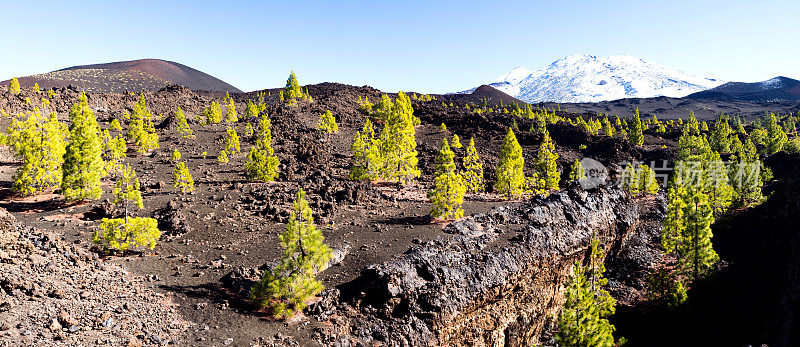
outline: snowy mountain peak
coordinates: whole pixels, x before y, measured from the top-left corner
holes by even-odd
[[[531,102],[551,101],[558,102],[593,102],[629,98],[641,98],[661,96],[680,97],[721,85],[722,81],[691,75],[628,55],[615,55],[604,58],[586,54],[578,54],[559,59],[547,66],[534,71],[522,67],[518,67],[501,76],[490,85],[524,101]]]

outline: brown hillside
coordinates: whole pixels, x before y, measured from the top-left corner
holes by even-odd
[[[177,84],[182,85],[194,90],[241,92],[239,89],[215,77],[190,67],[174,62],[156,59],[143,59],[137,60],[99,64],[76,66],[42,74],[18,78],[23,87],[31,87],[37,82],[41,88],[64,87],[71,85],[90,92],[155,91],[168,85]],[[2,84],[8,84],[5,80]]]

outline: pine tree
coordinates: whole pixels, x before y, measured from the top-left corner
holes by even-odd
[[[460,143],[460,139],[458,135],[457,134],[453,134],[452,143],[452,147],[458,149],[462,148],[464,146]]]
[[[665,268],[661,268],[647,278],[648,295],[650,299],[660,303],[665,304],[669,307],[676,307],[687,300],[687,291],[681,280],[676,273],[672,272]]]
[[[747,137],[745,143],[737,153],[738,161],[732,169],[730,173],[730,179],[733,183],[734,193],[734,201],[737,207],[745,207],[753,203],[760,202],[763,198],[761,188],[763,184],[761,176],[762,163],[758,159],[756,148],[751,140]]]
[[[328,265],[331,258],[331,250],[324,242],[323,234],[316,228],[311,210],[306,199],[306,193],[300,188],[285,232],[280,237],[280,243],[283,249],[283,256],[277,266],[273,269],[267,269],[263,277],[251,290],[250,297],[259,308],[269,308],[274,316],[287,318],[292,316],[295,312],[301,312],[307,306],[307,302],[323,290],[323,284],[316,279],[316,274],[325,269]]]
[[[413,109],[409,98],[401,91],[398,95],[386,118],[386,121],[380,135],[380,151],[383,164],[381,175],[385,179],[397,182],[399,188],[421,174],[417,166],[418,162],[415,135],[415,125],[419,124],[419,120],[413,114]]]
[[[175,115],[177,121],[178,131],[184,139],[194,138],[193,130],[190,128],[185,115],[181,108],[179,106],[176,110]]]
[[[105,153],[104,158],[106,162],[106,173],[116,173],[123,169],[122,162],[126,155],[127,149],[127,144],[121,133],[117,137],[113,138],[109,137],[107,142],[105,144]]]
[[[78,102],[72,108],[69,114],[72,123],[69,128],[70,136],[70,141],[65,150],[61,188],[67,201],[78,201],[88,199],[98,199],[102,193],[100,186],[100,181],[104,174],[104,168],[105,164],[101,158],[103,146],[97,121],[89,106],[87,96],[82,92]]]
[[[225,121],[228,123],[233,123],[238,122],[238,115],[235,106],[234,100],[229,96],[227,92],[226,93],[226,101],[227,105],[226,116]]]
[[[231,155],[241,152],[240,146],[240,142],[238,134],[234,128],[229,126],[226,131],[227,136],[226,139],[226,149]]]
[[[555,151],[554,145],[547,130],[545,130],[543,139],[538,151],[536,162],[536,169],[539,176],[545,180],[545,189],[550,190],[555,190],[559,189],[560,173],[557,166],[558,155]]]
[[[174,149],[171,155],[171,161],[176,162],[178,162],[181,158],[182,156],[180,152],[176,149]]]
[[[656,180],[655,176],[655,172],[647,165],[640,165],[638,170],[639,172],[639,191],[644,192],[650,194],[657,194],[659,190],[659,186]]]
[[[219,124],[222,120],[222,115],[221,108],[220,104],[213,100],[211,104],[208,108],[206,108],[202,114],[202,118],[205,124]]]
[[[715,123],[713,132],[712,132],[710,144],[712,149],[720,153],[731,153],[731,141],[730,137],[732,132],[732,130],[728,122],[728,118],[725,116],[720,116]]]
[[[771,112],[764,121],[764,127],[766,131],[766,142],[765,140],[767,154],[773,154],[781,151],[786,143],[788,138],[786,134],[778,123],[776,116]]]
[[[122,132],[122,127],[120,122],[115,118],[114,120],[113,118],[109,124],[109,130],[118,131]]]
[[[295,74],[293,70],[287,80],[286,85],[281,95],[282,95],[283,99],[293,105],[296,104],[296,99],[306,99],[308,94],[305,94],[300,86]]]
[[[274,155],[274,151],[271,145],[272,136],[270,128],[271,124],[267,112],[262,112],[257,139],[255,144],[251,149],[248,155],[245,167],[247,171],[247,177],[252,180],[253,179],[264,181],[274,181],[278,175],[278,158]]]
[[[454,155],[446,139],[443,137],[441,147],[439,153],[436,158],[436,167],[434,185],[434,189],[429,191],[427,195],[432,204],[431,215],[433,218],[448,219],[458,219],[462,217],[464,212],[461,207],[466,189],[463,177],[457,173],[454,161]]]
[[[499,157],[499,161],[496,172],[495,190],[499,193],[506,194],[509,198],[513,196],[519,197],[523,192],[525,184],[525,178],[523,170],[524,166],[524,160],[522,156],[522,150],[513,131],[513,129],[509,128],[502,145]]]
[[[217,159],[219,163],[227,164],[229,161],[228,152],[224,149],[222,149],[218,155]]]
[[[609,137],[613,137],[614,133],[614,128],[609,121],[607,117],[604,117],[602,121],[602,127],[604,135],[605,135]]]
[[[599,249],[596,235],[593,236],[591,244],[590,263],[587,267],[578,262],[574,263],[565,294],[566,299],[558,316],[558,330],[555,336],[556,343],[562,347],[575,346],[615,346],[613,334],[615,328],[606,318],[615,312],[615,301],[606,290],[601,287],[607,284],[607,279],[603,278],[604,267],[601,260],[602,254]]]
[[[21,90],[21,88],[18,79],[15,77],[10,80],[10,82],[8,88],[8,92],[15,95],[20,94]]]
[[[189,171],[184,162],[178,162],[173,172],[173,187],[180,189],[181,193],[194,192],[194,181],[192,176]]]
[[[469,144],[466,149],[466,153],[463,159],[463,166],[464,170],[463,175],[467,192],[472,193],[480,193],[484,191],[484,178],[483,164],[475,148],[474,137],[470,139]]]
[[[33,93],[38,94],[41,92],[40,85],[39,87],[38,82],[36,82],[33,87],[32,89]]]
[[[146,153],[154,149],[159,147],[158,142],[158,135],[155,130],[152,120],[152,116],[147,107],[143,92],[140,96],[139,101],[133,106],[133,112],[130,116],[130,123],[128,136],[135,144],[139,153]]]
[[[580,161],[576,159],[573,163],[570,169],[569,178],[570,181],[575,181],[586,178],[586,175],[584,170]]]
[[[317,125],[317,129],[323,132],[328,133],[334,133],[338,131],[338,126],[335,118],[329,110],[322,114],[319,121]]]
[[[259,111],[258,107],[252,100],[248,100],[246,105],[245,114],[245,119],[249,119],[256,118],[260,112]]]
[[[683,255],[679,259],[679,267],[683,273],[692,276],[692,279],[696,281],[701,275],[707,274],[719,260],[718,254],[714,251],[711,241],[712,235],[711,225],[714,220],[712,207],[708,204],[708,196],[698,189],[694,189],[688,193],[687,198],[685,235],[679,245],[679,252]]]
[[[636,108],[629,130],[628,134],[628,138],[630,142],[636,146],[642,145],[644,140],[642,132],[643,132],[643,128],[642,123],[640,117],[638,108]]]
[[[62,176],[61,168],[65,151],[66,135],[62,125],[57,119],[54,112],[46,121],[37,107],[32,112],[28,112],[26,121],[20,121],[17,117],[13,118],[8,128],[9,133],[6,139],[16,157],[22,161],[22,165],[13,176],[12,190],[23,195],[31,195],[60,186]]]
[[[682,179],[682,174],[678,173],[672,176],[667,196],[668,201],[666,214],[662,222],[662,235],[661,240],[664,250],[668,253],[679,255],[679,245],[683,243],[683,238],[685,237],[686,223],[685,217],[687,192]]]
[[[628,164],[623,170],[621,174],[620,181],[620,186],[627,188],[631,195],[638,195],[640,192],[639,171],[634,164]]]
[[[132,166],[126,164],[120,171],[115,183],[115,187],[113,191],[114,199],[113,204],[117,206],[122,206],[124,213],[124,217],[127,219],[129,215],[129,205],[132,204],[140,209],[144,208],[140,188],[140,183],[135,171],[130,167]]]
[[[356,133],[351,149],[353,152],[352,164],[349,176],[350,180],[376,180],[380,175],[380,170],[382,165],[382,161],[380,155],[380,150],[378,141],[375,137],[375,135],[371,120],[367,119],[362,130]]]

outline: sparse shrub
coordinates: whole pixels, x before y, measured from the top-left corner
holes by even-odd
[[[300,188],[285,232],[280,236],[280,243],[283,249],[283,256],[278,265],[273,269],[267,269],[262,278],[250,291],[250,297],[260,309],[269,308],[274,316],[287,318],[292,316],[295,312],[300,312],[307,306],[307,302],[323,290],[323,284],[316,279],[316,274],[327,267],[331,258],[331,250],[324,242],[324,238],[321,232],[317,229],[304,191]]]

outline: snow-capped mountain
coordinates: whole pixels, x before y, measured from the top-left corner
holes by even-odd
[[[489,85],[519,99],[529,102],[594,102],[630,98],[643,98],[660,96],[681,97],[721,85],[725,81],[699,77],[626,55],[618,55],[605,58],[589,55],[573,55],[558,60],[546,67],[533,71],[519,67],[493,81]]]

